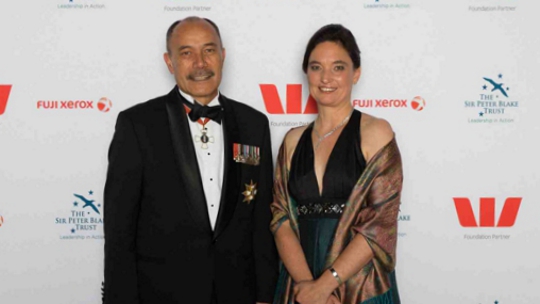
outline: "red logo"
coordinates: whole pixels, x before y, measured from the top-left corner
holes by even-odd
[[[39,100],[36,105],[37,109],[52,110],[82,110],[95,109],[93,100],[66,100],[62,101],[56,100]],[[112,103],[107,97],[102,97],[97,104],[97,109],[102,112],[108,112],[112,107]]]
[[[495,198],[492,197],[480,198],[480,202],[479,223],[476,219],[469,198],[453,198],[460,225],[463,227],[512,227],[515,223],[522,199],[521,197],[511,197],[506,199],[497,224],[495,226]]]
[[[0,85],[0,115],[4,114],[7,104],[12,86],[13,85]]]
[[[108,112],[112,107],[112,103],[108,98],[104,97],[102,97],[98,102],[98,109],[103,112]]]
[[[422,111],[424,108],[426,104],[424,99],[420,96],[416,96],[412,99],[414,100],[411,100],[410,105],[412,109],[418,111]]]
[[[1,215],[0,217],[0,228],[2,226],[4,222],[4,219]]]
[[[409,107],[414,110],[418,111],[422,111],[426,105],[425,100],[420,96],[415,96],[409,103],[407,99],[356,99],[352,101],[353,107],[366,108],[405,108]]]
[[[302,84],[287,84],[286,97],[286,112],[284,109],[279,95],[276,86],[272,84],[260,84],[260,88],[266,109],[269,114],[302,114]],[[318,114],[316,102],[310,95],[307,101],[306,109],[305,107],[303,114]]]

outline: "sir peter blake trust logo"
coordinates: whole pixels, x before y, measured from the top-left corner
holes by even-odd
[[[0,115],[4,114],[4,113],[6,109],[9,98],[10,93],[11,91],[12,85],[0,85]]]
[[[55,218],[55,224],[62,227],[60,238],[63,239],[103,239],[102,224],[103,226],[102,213],[102,205],[94,198],[94,192],[92,190],[85,192],[72,194],[69,211],[67,212],[65,217],[59,217]]]
[[[105,9],[106,7],[103,1],[89,0],[61,0],[57,5],[58,10],[59,9],[64,9],[79,10],[83,9],[88,10]]]
[[[405,9],[412,8],[410,4],[400,0],[365,0],[364,3],[364,8],[367,9]]]
[[[510,123],[515,122],[517,114],[517,109],[520,105],[518,101],[512,98],[512,92],[511,87],[505,79],[503,74],[500,73],[494,77],[490,76],[479,77],[478,82],[479,93],[476,99],[468,100],[464,101],[464,107],[469,110],[470,114],[468,121],[470,123]]]
[[[507,234],[497,234],[498,230],[489,230],[495,228],[512,228],[516,222],[520,206],[522,201],[522,197],[507,197],[502,208],[496,221],[496,199],[493,197],[481,197],[478,204],[473,204],[469,198],[461,197],[453,198],[455,208],[460,225],[465,228],[486,228],[480,231],[485,233],[486,229],[492,234],[483,234],[483,233],[471,235],[466,233],[464,239],[483,239],[506,240],[511,236]],[[478,206],[478,217],[476,217],[472,206]]]
[[[398,233],[398,237],[406,237],[407,235],[407,223],[411,221],[411,215],[405,212],[402,212],[401,207],[399,209],[398,219],[399,225]]]

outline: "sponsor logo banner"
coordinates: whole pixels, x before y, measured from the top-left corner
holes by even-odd
[[[185,12],[198,13],[209,12],[213,9],[210,4],[211,0],[164,0],[165,4],[162,11],[171,12]]]
[[[57,8],[60,9],[65,9],[82,10],[82,9],[86,10],[90,10],[105,9],[106,7],[103,1],[87,0],[64,0],[57,4]]]
[[[6,109],[9,98],[10,93],[11,91],[12,85],[0,85],[0,115],[4,114],[4,113]]]
[[[272,84],[260,84],[259,86],[267,114],[278,115],[292,115],[313,114],[317,114],[317,105],[315,100],[310,95],[308,96],[305,108],[302,108],[303,103],[302,90],[302,84],[286,84],[285,99],[281,98],[276,85]],[[274,121],[270,120],[270,127],[286,127],[291,128],[306,125],[310,123],[302,120],[296,121]]]
[[[407,236],[407,232],[402,231],[404,226],[402,222],[410,222],[411,220],[411,215],[403,212],[402,211],[400,207],[398,218],[399,227],[398,230],[398,237],[405,237]]]
[[[354,99],[352,102],[353,107],[362,108],[374,108],[397,109],[411,109],[418,112],[422,111],[426,107],[426,103],[425,99],[420,96],[416,96],[410,100],[405,98],[381,99]]]
[[[103,226],[102,213],[102,205],[94,199],[94,192],[91,190],[85,193],[73,193],[69,210],[65,213],[63,217],[55,217],[55,224],[61,227],[60,239],[67,240],[72,240],[77,239],[81,240],[92,239],[103,239],[102,224]]]
[[[520,107],[520,102],[512,98],[512,94],[511,87],[506,84],[503,74],[500,73],[494,77],[489,76],[483,77],[479,77],[479,86],[478,84],[479,92],[477,98],[464,101],[464,107],[474,113],[468,119],[468,123],[513,123],[516,119],[516,109]]]
[[[395,0],[369,0],[371,1],[366,1],[364,4],[364,8],[367,9],[407,9],[412,8],[410,4],[403,1]]]
[[[459,223],[462,227],[470,229],[483,229],[474,234],[465,234],[463,239],[472,240],[508,240],[512,236],[509,234],[501,234],[499,228],[510,228],[515,225],[520,206],[522,201],[521,197],[507,197],[497,220],[496,215],[496,199],[493,197],[483,197],[479,199],[478,208],[478,217],[473,210],[473,205],[478,206],[472,203],[470,199],[465,197],[454,197],[453,199],[456,212]],[[508,233],[508,230],[503,230],[504,233]]]
[[[112,101],[105,97],[101,97],[96,104],[93,100],[38,100],[36,103],[36,108],[39,110],[97,110],[105,113],[110,111],[112,107]]]
[[[517,6],[515,5],[517,1],[499,0],[469,0],[468,11],[477,13],[502,12],[516,12]]]

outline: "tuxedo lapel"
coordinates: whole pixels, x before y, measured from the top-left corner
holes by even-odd
[[[224,114],[222,122],[224,138],[224,172],[219,211],[214,232],[214,239],[216,239],[226,226],[233,216],[237,204],[240,188],[239,188],[241,179],[237,164],[233,161],[233,144],[236,142],[240,142],[238,125],[232,105],[227,98],[220,94],[219,101],[223,109]]]
[[[167,99],[166,106],[168,115],[171,137],[177,166],[179,170],[181,181],[186,193],[185,201],[194,220],[201,228],[210,232],[211,228],[206,201],[196,155],[188,122],[182,99],[183,99],[176,86],[169,94]]]

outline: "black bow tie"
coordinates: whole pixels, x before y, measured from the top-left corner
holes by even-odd
[[[190,119],[194,122],[198,121],[201,117],[204,118],[208,118],[220,124],[222,119],[222,106],[214,106],[210,107],[206,106],[202,106],[196,102],[192,103],[194,104],[189,104],[191,110],[188,115]]]

